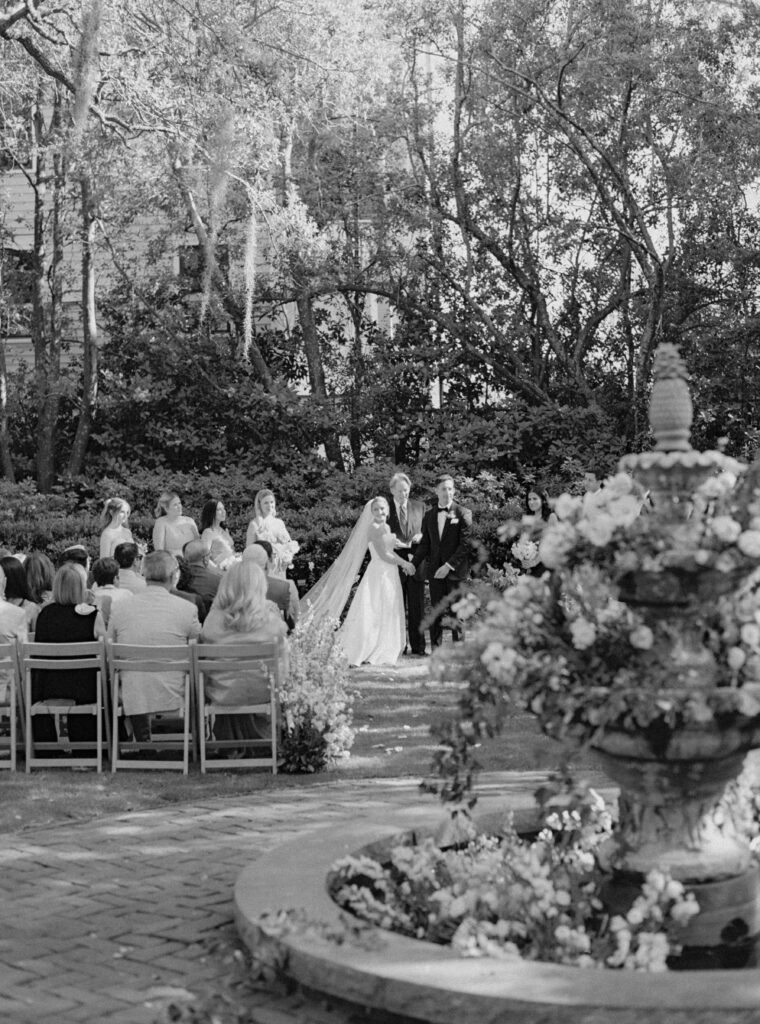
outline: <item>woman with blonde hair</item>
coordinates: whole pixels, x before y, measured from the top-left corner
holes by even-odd
[[[276,606],[266,599],[267,579],[262,569],[250,560],[244,560],[231,566],[221,580],[217,594],[202,629],[200,639],[202,643],[234,644],[248,641],[263,642],[275,640],[286,635],[287,628]],[[268,679],[264,673],[231,670],[214,674],[205,678],[205,696],[215,704],[243,704],[269,701]],[[262,733],[255,727],[254,716],[232,715],[217,715],[214,722],[214,738],[218,740],[232,740],[261,739]],[[229,756],[244,756],[235,749]]]
[[[267,488],[257,491],[254,502],[254,516],[249,524],[246,536],[246,548],[257,541],[267,541],[273,548],[273,567],[270,574],[281,579],[285,579],[287,570],[300,546],[297,542],[292,540],[283,520],[276,515],[275,494]]]
[[[193,519],[182,514],[182,503],[178,494],[173,491],[164,491],[159,498],[155,511],[156,521],[154,525],[152,538],[154,550],[165,550],[177,557],[182,555],[185,544],[192,540],[199,539],[200,535],[196,524]]]
[[[101,521],[103,528],[100,536],[99,557],[103,558],[112,557],[117,544],[133,542],[133,536],[131,530],[127,528],[127,521],[131,510],[129,504],[125,499],[118,497],[112,497],[106,500],[101,515]]]

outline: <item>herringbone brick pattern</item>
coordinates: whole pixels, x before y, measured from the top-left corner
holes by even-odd
[[[338,820],[418,798],[414,781],[383,780],[353,783],[335,782],[280,792],[254,792],[248,801],[162,808],[70,827],[45,828],[0,839],[0,1020],[5,1024],[92,1022],[147,1024],[163,1019],[165,1003],[179,993],[213,989],[215,979],[228,974],[230,964],[214,952],[214,937],[225,936],[229,950],[233,884],[242,867],[276,844]],[[256,993],[250,1019],[257,1024],[344,1024],[353,1018],[349,1010],[330,1009],[301,997]]]

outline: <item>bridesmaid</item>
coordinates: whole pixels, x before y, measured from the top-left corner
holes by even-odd
[[[181,500],[176,492],[164,491],[160,497],[155,510],[156,520],[154,525],[152,538],[154,550],[166,550],[176,557],[182,555],[185,544],[192,540],[199,539],[199,531],[193,519],[182,514],[182,505]]]
[[[203,506],[200,523],[201,539],[205,544],[209,552],[210,561],[222,569],[226,569],[241,557],[235,553],[233,540],[229,532],[224,525],[226,521],[226,510],[224,504],[219,500],[214,498],[208,500]]]
[[[127,528],[127,521],[131,510],[127,501],[119,497],[111,497],[105,502],[101,517],[101,521],[104,527],[101,533],[99,553],[100,558],[112,557],[117,544],[134,542],[131,530]]]
[[[249,524],[246,537],[246,547],[259,540],[267,541],[272,545],[274,566],[269,574],[278,578],[285,579],[287,570],[300,546],[297,542],[292,540],[283,521],[276,516],[275,496],[271,490],[263,489],[257,492],[254,503],[254,517]]]

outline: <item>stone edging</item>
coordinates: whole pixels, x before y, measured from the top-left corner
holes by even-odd
[[[430,834],[442,825],[442,810],[428,806],[400,809],[377,820],[359,819],[280,845],[247,867],[238,878],[234,894],[236,925],[251,951],[284,958],[286,974],[308,988],[370,1008],[433,1024],[506,1024],[509,1020],[525,1024],[574,1024],[602,1020],[624,1024],[646,1018],[647,1024],[667,1024],[717,1021],[717,1011],[735,1011],[730,1020],[756,1021],[760,997],[760,969],[672,972],[657,974],[582,969],[525,961],[461,958],[442,946],[374,929],[372,949],[346,942],[338,944],[313,934],[273,937],[258,920],[265,911],[301,909],[310,920],[338,928],[340,911],[327,894],[325,880],[330,865],[337,859],[412,829]],[[480,800],[480,811],[489,818],[508,809],[503,799]]]

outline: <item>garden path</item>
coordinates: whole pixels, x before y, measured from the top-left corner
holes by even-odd
[[[136,1024],[167,1020],[210,1021],[199,1009],[211,992],[218,1022],[246,1020],[260,1024],[352,1024],[352,1010],[248,984],[237,988],[232,980],[243,959],[232,928],[232,889],[242,867],[280,842],[336,822],[420,801],[416,779],[386,779],[333,780],[296,790],[264,791],[201,803],[120,814],[81,824],[33,829],[0,838],[0,1020],[10,1024],[94,1022]],[[503,772],[483,775],[480,790],[533,789],[542,773]],[[240,1005],[250,1008],[245,1017],[237,1015]]]

